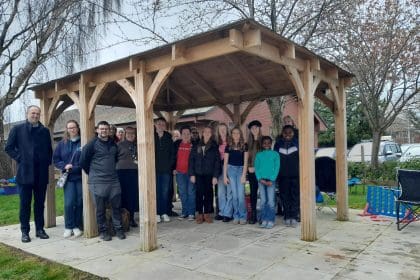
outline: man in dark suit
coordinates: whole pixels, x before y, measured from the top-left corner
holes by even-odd
[[[32,105],[27,108],[27,119],[24,123],[14,126],[9,134],[7,143],[5,149],[9,156],[17,162],[17,170],[16,181],[18,185],[20,200],[20,208],[19,217],[21,225],[22,236],[21,241],[25,243],[31,241],[29,234],[30,229],[29,220],[30,222],[32,192],[34,196],[34,213],[36,233],[36,237],[43,239],[48,239],[49,237],[44,230],[44,206],[47,187],[49,176],[49,168],[52,158],[52,151],[51,138],[49,130],[39,122],[41,110],[38,106]]]

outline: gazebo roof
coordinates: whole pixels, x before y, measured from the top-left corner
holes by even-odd
[[[274,96],[294,94],[295,89],[284,66],[279,64],[293,63],[294,67],[303,69],[305,61],[311,61],[311,67],[337,79],[352,77],[352,74],[346,71],[329,61],[277,34],[257,22],[247,19],[228,24],[207,32],[203,33],[105,64],[85,70],[32,87],[39,97],[40,92],[46,92],[49,98],[62,94],[63,102],[67,97],[64,92],[77,92],[79,88],[79,80],[81,75],[85,75],[94,86],[106,82],[106,87],[98,104],[126,107],[135,107],[131,99],[125,94],[126,90],[116,80],[127,79],[133,84],[133,71],[139,63],[145,63],[147,72],[154,74],[164,67],[171,66],[176,66],[161,89],[154,103],[154,109],[161,111],[170,111],[217,105],[224,105],[236,102],[258,100]],[[323,80],[318,86],[318,90],[322,91],[328,88],[328,84]]]

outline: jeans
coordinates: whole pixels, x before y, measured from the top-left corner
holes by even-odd
[[[170,179],[171,174],[157,174],[156,176],[156,180],[157,210],[157,215],[162,215],[166,214],[169,215],[169,205],[168,201],[169,197]]]
[[[272,181],[272,186],[266,186],[260,183],[259,184],[261,208],[261,220],[264,221],[274,222],[275,218],[275,183],[276,182]]]
[[[67,181],[64,187],[64,194],[65,228],[70,229],[77,228],[81,229],[82,227],[83,204],[82,193],[82,180],[77,180],[75,181]]]
[[[247,221],[247,211],[245,201],[245,191],[244,184],[241,183],[241,179],[243,170],[243,166],[238,166],[228,165],[227,174],[229,181],[230,181],[229,186],[231,188],[233,201],[233,216],[234,220],[243,221]]]
[[[230,186],[231,185],[225,185],[223,181],[223,173],[218,179],[218,193],[219,215],[222,216],[231,218],[233,213],[232,196],[232,190]]]
[[[34,216],[36,231],[44,229],[44,206],[47,187],[46,185],[41,186],[35,185],[18,185],[18,188],[20,200],[20,206],[19,217],[21,225],[21,229],[22,233],[29,233],[30,229],[30,223],[29,225],[31,211],[32,191],[34,196]]]
[[[195,215],[196,205],[195,207],[196,194],[196,190],[194,186],[191,182],[189,177],[188,174],[182,173],[177,173],[176,175],[176,179],[182,206],[182,216]]]

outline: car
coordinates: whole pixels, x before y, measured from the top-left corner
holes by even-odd
[[[410,144],[402,144],[401,146],[402,154],[404,154],[407,149],[414,145],[420,145],[419,143],[412,143]]]
[[[355,145],[351,148],[347,156],[347,160],[350,162],[367,162],[367,163],[371,162],[372,141],[365,141],[367,142],[362,142]],[[381,141],[378,154],[378,163],[382,163],[386,161],[397,160],[401,157],[401,150],[400,145],[392,141]]]
[[[336,154],[335,147],[326,147],[324,148],[320,148],[316,151],[315,156],[315,158],[324,157],[329,157],[333,159],[337,158],[336,157]]]
[[[405,162],[414,159],[420,159],[420,144],[411,144],[406,150],[403,154],[399,160],[401,162]]]

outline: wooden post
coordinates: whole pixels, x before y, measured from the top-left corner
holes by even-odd
[[[88,143],[94,136],[95,123],[94,116],[94,112],[89,119],[89,102],[91,98],[92,94],[92,90],[88,86],[88,82],[83,74],[81,74],[80,79],[79,85],[80,121],[81,144],[82,146]],[[83,172],[82,176],[83,194],[83,206],[84,228],[84,236],[88,238],[94,237],[98,235],[98,229],[96,219],[95,207],[92,195],[89,191],[88,184],[88,176]]]
[[[139,199],[140,250],[148,252],[157,248],[156,194],[155,162],[154,145],[153,110],[153,106],[147,107],[147,93],[152,81],[150,74],[146,74],[145,65],[141,62],[140,69],[134,69],[135,85],[136,109],[137,135],[138,155]]]
[[[49,165],[49,183],[47,187],[45,203],[44,219],[46,228],[55,227],[56,225],[56,209],[55,186],[54,169],[53,165]],[[48,99],[44,92],[40,101],[41,113],[41,122],[50,130],[51,140],[51,144],[54,141],[53,136],[54,131],[53,130],[54,125],[50,123],[50,120],[48,115],[49,109],[50,111],[51,100]]]
[[[314,152],[314,99],[313,78],[313,74],[310,68],[310,62],[306,60],[305,70],[302,75],[301,79],[304,91],[301,95],[303,98],[298,102],[299,116],[299,143],[300,173],[300,202],[301,224],[301,239],[307,241],[313,241],[317,239],[316,226],[316,220],[315,213],[316,209],[315,194],[315,175]]]
[[[335,134],[336,156],[336,170],[337,202],[337,220],[341,221],[345,221],[349,220],[348,205],[348,194],[347,171],[347,161],[346,157],[347,153],[346,125],[346,101],[344,87],[344,82],[340,80],[338,91],[338,101],[337,99],[334,112],[335,118]]]

